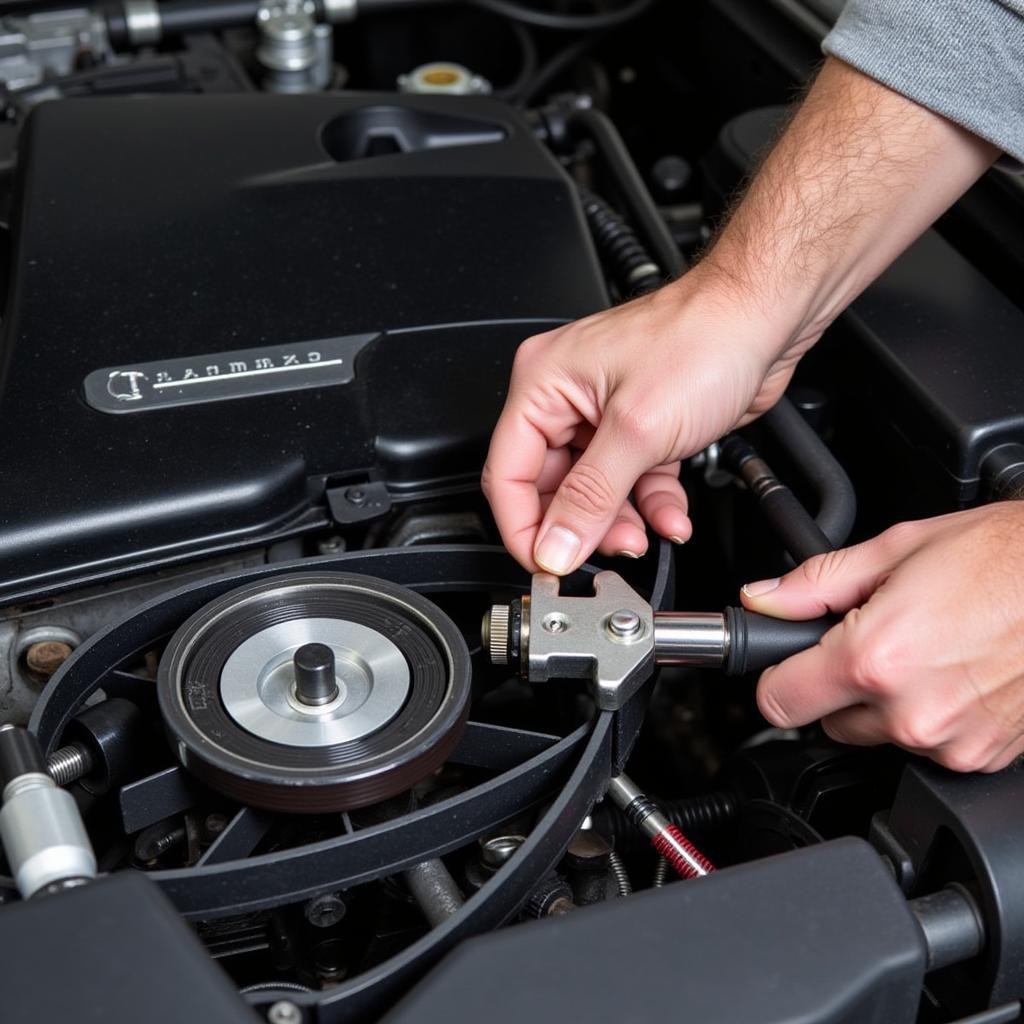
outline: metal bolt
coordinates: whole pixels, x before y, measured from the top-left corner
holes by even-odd
[[[640,616],[632,610],[623,609],[615,612],[608,619],[607,628],[612,635],[621,638],[628,638],[636,636],[642,628],[642,622]]]
[[[344,918],[347,908],[345,903],[337,894],[327,893],[309,900],[305,906],[304,915],[307,922],[317,928],[330,928],[337,924]]]
[[[72,648],[69,644],[58,641],[43,641],[32,644],[26,651],[26,665],[33,672],[41,676],[49,677],[54,674],[63,663],[72,653]]]
[[[364,505],[367,499],[366,491],[360,487],[351,487],[346,490],[345,494],[346,500],[355,505]]]
[[[334,650],[325,644],[317,642],[302,644],[294,653],[293,664],[297,698],[302,704],[317,707],[325,705],[336,699],[340,693],[337,682]]]
[[[520,835],[504,835],[494,837],[481,841],[481,860],[486,867],[496,870],[506,863],[525,841],[525,837]]]
[[[298,1006],[289,1000],[281,1000],[271,1005],[267,1013],[268,1024],[301,1024],[303,1017],[302,1012]]]
[[[565,616],[559,613],[551,613],[545,617],[542,624],[544,629],[548,632],[554,634],[559,634],[568,630],[569,626],[569,621]]]
[[[58,786],[67,786],[77,781],[89,772],[92,767],[92,758],[86,750],[75,743],[58,749],[47,757],[47,771]]]
[[[227,826],[228,820],[226,814],[214,812],[207,815],[204,821],[204,827],[207,834],[210,838],[214,838],[222,833]]]
[[[563,916],[575,910],[576,906],[571,900],[565,897],[558,897],[549,905],[546,911],[546,915],[550,917],[557,916]]]

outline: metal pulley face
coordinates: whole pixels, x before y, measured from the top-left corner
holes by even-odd
[[[248,805],[277,811],[317,813],[348,810],[385,799],[412,787],[442,764],[457,743],[469,709],[470,657],[463,637],[449,618],[427,599],[400,586],[371,577],[321,572],[292,574],[232,590],[193,615],[173,636],[159,665],[158,688],[161,712],[183,765],[214,788]]]

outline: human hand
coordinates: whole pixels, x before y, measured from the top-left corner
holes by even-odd
[[[757,700],[764,716],[777,727],[791,728],[820,719],[827,734],[841,742],[864,745],[892,742],[958,771],[998,771],[1024,752],[1024,502],[1005,502],[924,521],[900,524],[866,543],[813,558],[780,579],[748,584],[741,594],[746,608],[788,620],[813,618],[830,611],[848,613],[818,644],[761,674]]]
[[[691,530],[676,463],[772,405],[782,393],[797,360],[850,301],[989,167],[998,153],[993,145],[831,57],[702,262],[680,280],[649,296],[526,341],[517,356],[507,403],[493,439],[482,482],[507,548],[525,567],[563,574],[576,569],[593,550],[639,556],[647,549],[644,519],[661,535],[683,542]],[[627,502],[632,490],[640,514]]]
[[[770,407],[781,397],[798,359],[816,338],[784,338],[765,318],[715,281],[715,270],[699,267],[656,293],[527,340],[515,359],[507,403],[495,430],[482,482],[507,549],[528,569],[563,574],[573,571],[594,551],[640,557],[648,548],[644,520],[658,533],[681,544],[691,535],[686,498],[678,478],[679,462]]]

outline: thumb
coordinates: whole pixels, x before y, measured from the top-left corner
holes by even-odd
[[[564,575],[577,569],[600,543],[616,518],[641,473],[650,468],[642,459],[636,447],[632,451],[610,419],[606,418],[579,459],[562,481],[549,506],[539,531],[533,558],[541,568],[557,575]]]
[[[887,578],[907,553],[886,534],[861,544],[814,556],[781,578],[748,583],[741,588],[741,598],[745,607],[753,611],[778,618],[799,620],[819,617],[830,612],[843,613],[864,603]]]

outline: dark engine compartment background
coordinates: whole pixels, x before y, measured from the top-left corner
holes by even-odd
[[[702,669],[664,670],[629,713],[596,715],[583,687],[533,688],[485,661],[478,623],[489,604],[522,593],[529,580],[502,555],[478,479],[517,345],[526,337],[630,297],[633,286],[596,229],[586,198],[595,194],[656,264],[659,240],[638,217],[631,159],[678,256],[694,260],[819,59],[819,40],[842,3],[826,0],[663,1],[621,28],[569,34],[524,27],[471,4],[365,3],[357,19],[334,23],[327,87],[281,96],[259,55],[254,6],[165,0],[164,17],[191,27],[133,43],[122,6],[87,14],[0,0],[5,31],[44,38],[23,16],[74,21],[68,68],[19,85],[11,49],[0,54],[0,199],[4,312],[0,342],[0,722],[29,723],[51,753],[72,741],[114,745],[102,771],[70,783],[107,878],[60,896],[24,904],[0,875],[0,967],[13,1020],[45,1019],[95,1005],[106,1019],[267,1019],[272,1023],[405,1020],[685,1014],[696,1021],[991,1023],[1018,1019],[1024,980],[1019,770],[993,778],[958,778],[896,750],[840,748],[814,727],[791,735],[763,728],[749,678],[725,683]],[[472,729],[453,761],[401,797],[347,815],[267,815],[198,786],[178,764],[151,695],[167,637],[208,599],[244,582],[308,568],[352,568],[422,591],[456,622],[473,657]],[[1024,474],[1024,185],[994,169],[864,295],[802,364],[789,396],[847,469],[858,493],[854,541],[896,522],[1012,496]],[[683,608],[724,607],[743,581],[779,573],[788,556],[711,451],[684,467],[696,538],[678,553],[656,546],[635,566],[607,561],[647,598]],[[666,885],[658,860],[601,795],[609,773],[627,768],[725,870],[710,879]],[[935,963],[911,904],[955,889],[979,909],[980,952]],[[450,871],[467,900],[448,921],[428,922],[402,879],[421,848]],[[490,96],[396,92],[398,79],[428,61],[458,62],[494,85]],[[809,508],[816,500],[792,452],[757,425],[748,435]],[[130,703],[134,743],[121,747],[85,710]],[[293,368],[314,353],[336,364],[328,384]],[[536,1],[536,9],[572,16],[617,5]],[[33,658],[44,643],[66,648],[50,665]],[[589,114],[613,126],[606,137],[581,127]],[[564,918],[549,912],[560,897],[582,908]],[[587,832],[607,837],[607,850],[587,853]],[[324,25],[330,3],[302,10]]]

